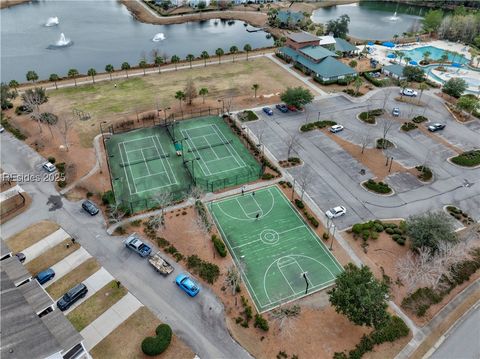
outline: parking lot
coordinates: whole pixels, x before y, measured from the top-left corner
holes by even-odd
[[[376,218],[396,218],[431,210],[436,210],[447,204],[456,204],[478,219],[480,215],[480,185],[474,183],[480,178],[480,169],[461,168],[450,163],[446,160],[460,152],[480,147],[480,120],[475,120],[466,124],[457,123],[446,109],[441,99],[431,93],[425,92],[421,100],[426,103],[426,107],[395,101],[399,94],[398,87],[376,91],[368,100],[358,99],[354,102],[340,94],[316,101],[306,106],[305,112],[293,112],[283,113],[274,108],[272,117],[258,110],[259,120],[245,124],[263,143],[278,161],[286,158],[289,139],[297,133],[298,139],[291,155],[300,157],[314,174],[314,179],[308,187],[307,192],[316,204],[324,211],[333,206],[346,205],[347,215],[336,220],[338,228],[345,228],[361,221]],[[383,107],[384,102],[388,119],[394,107],[400,108],[400,114],[386,136],[396,146],[386,151],[383,156],[392,158],[407,168],[425,164],[434,172],[434,181],[426,185],[409,173],[399,173],[388,176],[385,181],[394,189],[395,194],[391,196],[382,196],[366,191],[359,183],[373,177],[369,170],[331,138],[319,130],[303,133],[298,130],[305,123],[320,120],[332,120],[344,126],[344,130],[334,135],[360,146],[367,135],[371,138],[368,147],[373,147],[375,139],[383,137],[382,125],[378,120],[376,125],[365,124],[356,117],[360,112]],[[418,115],[426,116],[430,121],[417,126],[425,128],[406,132],[400,129],[402,123]],[[446,124],[445,130],[431,133],[425,130],[426,126],[435,122]],[[286,170],[298,181],[304,166]],[[361,168],[365,170],[364,176],[360,172]]]

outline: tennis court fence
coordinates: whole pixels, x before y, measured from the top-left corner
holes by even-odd
[[[250,182],[256,181],[262,176],[263,172],[262,168],[258,171],[249,170],[248,173],[240,174],[213,179],[194,177],[189,166],[184,166],[192,179],[194,185],[208,192],[209,191],[213,192],[224,189],[230,187],[236,186]]]
[[[152,197],[148,197],[140,199],[136,200],[123,200],[123,199],[119,201],[121,207],[128,211],[131,214],[154,209],[161,208],[160,203]],[[168,206],[176,204],[182,201],[188,197],[191,187],[191,185],[181,190],[175,191],[170,191],[171,198],[171,202],[168,204],[163,205]]]

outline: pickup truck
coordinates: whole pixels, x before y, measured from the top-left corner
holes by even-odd
[[[160,252],[158,252],[152,256],[149,257],[149,263],[154,267],[156,271],[164,275],[168,275],[174,271],[174,268],[162,257]]]
[[[131,250],[132,250],[137,253],[142,257],[146,257],[150,255],[152,251],[151,247],[150,247],[141,241],[136,233],[132,233],[124,242],[125,246]]]

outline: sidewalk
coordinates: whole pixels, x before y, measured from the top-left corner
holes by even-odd
[[[127,294],[79,333],[83,336],[86,349],[88,352],[112,332],[121,324],[126,320],[142,306],[142,303],[130,293]]]
[[[61,278],[65,275],[72,271],[81,264],[92,257],[82,246],[80,248],[62,260],[51,267],[55,273],[55,277],[51,280],[47,282],[43,285],[45,289],[47,287]]]
[[[69,238],[71,236],[61,228],[29,247],[22,251],[26,257],[25,264],[29,262],[47,251],[52,248],[56,245]]]

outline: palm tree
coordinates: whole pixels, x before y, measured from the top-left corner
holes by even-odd
[[[19,83],[15,80],[11,80],[9,83],[9,87],[13,89],[14,89],[15,92],[18,96],[18,93],[17,88],[19,87]]]
[[[233,58],[232,62],[234,62],[235,58],[235,54],[238,53],[238,47],[236,46],[231,46],[230,48],[230,52],[233,56]]]
[[[423,61],[426,63],[428,63],[429,58],[431,54],[431,52],[427,51],[423,53]]]
[[[177,91],[175,94],[175,99],[179,100],[180,106],[181,111],[182,109],[182,100],[183,102],[186,98],[186,94],[182,91]]]
[[[96,70],[94,68],[90,68],[87,72],[87,75],[92,77],[92,81],[94,85],[95,83],[95,77],[97,74]]]
[[[195,58],[196,57],[192,54],[188,54],[186,57],[186,60],[189,61],[190,65],[190,68],[192,68],[192,62]]]
[[[73,68],[68,71],[68,76],[69,78],[73,78],[74,80],[75,86],[77,86],[76,79],[76,78],[79,74],[78,70]]]
[[[397,41],[399,37],[399,36],[400,35],[396,34],[392,36],[394,37],[393,38],[396,43]]]
[[[251,50],[252,52],[252,48],[250,44],[246,44],[243,48],[243,49],[246,53],[246,59],[248,62],[248,55]]]
[[[199,93],[200,97],[201,95],[203,99],[203,103],[205,103],[205,97],[208,93],[209,92],[207,88],[200,88]]]
[[[143,60],[140,60],[139,65],[139,67],[143,69],[144,76],[146,75],[146,71],[147,63],[145,59],[141,59]]]
[[[217,55],[219,59],[219,65],[221,62],[221,56],[225,55],[224,54],[224,50],[222,48],[218,48],[215,52],[216,56]]]
[[[420,95],[418,99],[418,103],[419,105],[424,91],[428,89],[429,87],[425,82],[421,82],[419,85]]]
[[[453,50],[452,55],[453,57],[451,63],[452,61],[452,65],[454,63],[456,58],[459,54],[458,52],[454,51]]]
[[[480,56],[479,57],[478,56],[476,60],[477,66],[478,69],[480,62]]]
[[[361,76],[357,76],[354,81],[353,86],[354,84],[355,90],[356,90],[355,95],[358,96],[359,90],[362,85],[363,85],[363,80],[359,77]]]
[[[177,65],[180,61],[180,60],[179,56],[175,55],[174,54],[171,58],[171,63],[175,64],[175,70],[177,70]]]
[[[397,60],[400,56],[401,51],[397,50],[394,50],[393,52],[395,56],[395,61],[397,61]]]
[[[257,92],[260,86],[259,84],[253,84],[252,86],[252,90],[254,90],[254,96],[256,99],[257,95]]]
[[[398,51],[399,63],[400,64],[401,64],[403,57],[404,59],[405,53],[402,51]]]
[[[440,59],[441,63],[447,63],[448,61],[448,54],[444,53],[444,55],[443,53]]]
[[[413,59],[411,57],[406,56],[404,57],[406,65],[410,64],[408,63]]]
[[[114,66],[112,64],[108,64],[105,66],[105,70],[110,76],[110,80],[112,80],[112,74],[115,70],[114,71]]]
[[[129,63],[127,62],[123,62],[121,66],[121,69],[125,71],[126,72],[126,76],[128,80],[128,70],[131,68]]]
[[[163,57],[161,56],[155,56],[154,62],[158,67],[159,74],[161,71],[161,66],[164,62],[165,61]]]
[[[31,70],[27,72],[26,77],[27,81],[32,81],[34,84],[37,79],[38,81],[38,75],[35,71]]]
[[[210,56],[207,51],[202,51],[201,55],[200,56],[203,60],[204,58],[204,65],[206,68],[206,62],[207,60]]]
[[[408,85],[408,82],[404,80],[401,80],[399,84],[402,89],[401,93],[401,97],[403,97],[403,93],[405,89]]]

